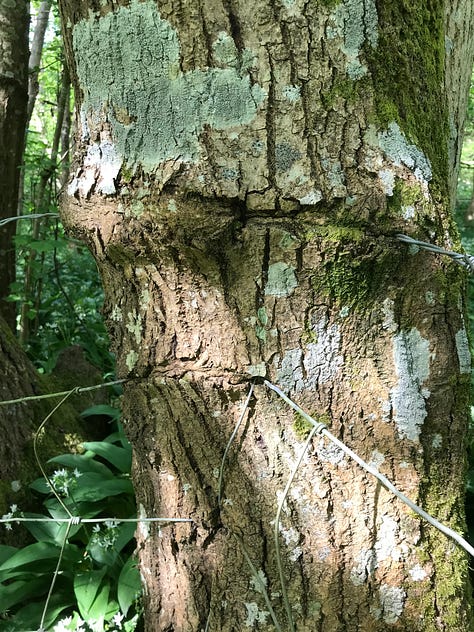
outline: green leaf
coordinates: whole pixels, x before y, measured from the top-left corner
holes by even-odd
[[[0,565],[2,564],[18,551],[18,549],[14,547],[5,545],[0,545]]]
[[[86,418],[90,416],[100,415],[109,417],[113,420],[119,419],[121,412],[120,410],[109,405],[104,404],[100,404],[88,408],[81,412],[80,416]]]
[[[102,476],[94,473],[84,473],[80,478],[81,484],[73,490],[72,494],[75,501],[98,501],[108,497],[124,493],[130,495],[134,495],[133,485],[129,479],[120,478],[116,478],[108,480],[104,480]]]
[[[14,581],[8,584],[0,584],[0,612],[5,612],[14,606],[25,601],[29,601],[47,592],[51,582],[51,576],[45,574],[39,578],[27,581]]]
[[[99,474],[105,478],[113,478],[115,475],[106,465],[94,459],[92,455],[65,454],[49,459],[48,463],[56,463],[73,469],[77,468],[81,472],[94,472]]]
[[[98,619],[106,614],[108,609],[108,605],[110,589],[110,585],[104,578],[107,569],[105,568],[99,570],[82,573],[77,574],[74,581],[74,589],[80,614],[85,620],[94,619]]]
[[[68,523],[59,523],[48,520],[48,522],[26,522],[25,526],[28,530],[35,538],[38,541],[50,542],[62,545],[68,527]],[[69,530],[69,538],[75,535],[82,529],[82,525],[72,525]],[[23,517],[39,517],[44,518],[45,516],[39,514],[29,513],[25,513]]]
[[[20,549],[13,555],[3,562],[0,568],[0,580],[7,578],[17,577],[28,571],[32,572],[37,570],[46,571],[51,565],[44,564],[48,561],[52,563],[53,569],[60,555],[60,547],[49,542],[37,542]],[[62,561],[64,566],[71,565],[78,562],[81,557],[81,551],[75,546],[67,543],[64,548]]]
[[[19,632],[34,630],[38,630],[44,607],[44,600],[29,603],[15,613],[13,620],[4,627],[0,626],[0,630],[9,630],[13,629]],[[62,591],[56,589],[50,599],[44,623],[44,629],[50,630],[62,612],[74,604],[72,592]],[[12,628],[12,622],[15,626]]]
[[[118,600],[121,612],[126,616],[129,609],[141,592],[142,588],[139,570],[136,565],[137,561],[135,557],[130,556],[123,567],[118,580],[117,593]]]
[[[129,473],[131,469],[132,452],[130,448],[123,448],[109,443],[101,442],[85,442],[83,444],[84,448],[91,451],[107,460],[119,470],[123,473]]]

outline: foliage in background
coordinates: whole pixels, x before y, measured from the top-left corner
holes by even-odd
[[[113,372],[114,360],[108,349],[109,344],[100,310],[104,298],[95,262],[85,245],[67,238],[60,222],[48,217],[38,221],[18,221],[16,241],[17,257],[17,281],[11,286],[10,300],[17,304],[17,311],[27,322],[20,325],[20,339],[31,359],[40,370],[47,373],[54,369],[59,352],[75,343],[83,347],[90,361],[106,374]],[[53,3],[53,15],[43,51],[39,78],[40,89],[27,135],[24,162],[24,183],[21,214],[58,212],[58,195],[66,180],[70,131],[67,122],[70,118],[71,102],[67,104],[64,120],[58,121],[58,102],[63,82],[64,65],[57,7]],[[59,124],[63,136],[56,160],[52,162],[50,149]],[[37,8],[40,2],[34,2],[32,7]]]
[[[45,629],[60,632],[71,630],[83,632],[113,630],[135,631],[140,615],[139,597],[141,590],[140,578],[133,552],[135,548],[134,534],[136,522],[122,523],[111,520],[99,525],[81,524],[72,526],[65,541],[68,523],[42,522],[23,523],[36,542],[20,549],[0,545],[0,632],[21,632],[38,629],[56,565],[63,545],[61,568],[51,597],[44,624]],[[53,458],[48,462],[59,468],[49,475],[55,491],[72,515],[84,518],[134,518],[136,514],[133,486],[130,479],[131,447],[124,435],[121,425],[117,422],[117,430],[103,441],[83,443],[83,454],[65,454]],[[43,496],[44,514],[21,514],[15,505],[6,517],[11,519],[10,528],[16,528],[15,516],[31,517],[65,518],[69,517],[43,477],[32,483],[31,488]],[[89,409],[82,415],[108,414],[116,420],[118,413],[117,409],[102,406]]]
[[[458,181],[456,215],[456,219],[460,232],[463,245],[467,253],[474,256],[474,72],[471,83],[463,147],[462,151],[460,176]],[[471,434],[469,444],[467,489],[466,494],[466,507],[467,521],[470,543],[474,542],[474,407],[471,407]],[[471,353],[474,357],[474,280],[469,276],[467,290],[467,311],[469,322]],[[471,392],[474,393],[474,385],[473,372],[471,372]]]

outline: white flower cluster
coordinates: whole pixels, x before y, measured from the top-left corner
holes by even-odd
[[[55,492],[64,496],[69,496],[70,490],[74,488],[77,484],[77,479],[81,476],[81,472],[76,468],[71,472],[64,468],[55,471],[51,477],[51,482]]]
[[[7,530],[12,530],[12,522],[9,521],[14,521],[14,517],[22,516],[22,512],[19,512],[18,507],[15,503],[10,506],[10,511],[2,516],[1,519],[4,523]]]
[[[113,547],[117,539],[118,535],[117,529],[119,522],[115,520],[107,520],[104,522],[105,530],[101,530],[100,524],[96,524],[93,528],[93,534],[91,538],[90,542],[95,544],[102,548],[108,549]]]
[[[108,623],[106,628],[103,616],[98,619],[90,619],[85,621],[76,614],[74,617],[68,616],[60,620],[53,628],[53,632],[103,632],[105,629],[113,631],[119,631],[124,629],[122,623],[125,617],[121,612],[117,612]]]

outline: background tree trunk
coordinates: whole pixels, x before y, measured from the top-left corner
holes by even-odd
[[[62,204],[65,224],[88,240],[100,267],[106,295],[105,310],[121,377],[130,376],[123,400],[126,428],[135,450],[134,478],[142,514],[191,517],[193,524],[138,530],[147,631],[224,631],[292,629],[282,596],[273,532],[277,502],[300,453],[307,430],[299,417],[261,383],[262,376],[276,383],[297,402],[428,511],[458,530],[464,527],[463,499],[470,359],[462,308],[464,274],[454,263],[425,253],[414,253],[393,237],[401,231],[453,248],[458,244],[450,212],[465,94],[472,65],[473,10],[469,2],[384,2],[220,1],[102,3],[61,0],[60,5],[76,96],[80,134],[75,170]],[[442,535],[427,526],[324,439],[315,438],[301,466],[284,507],[280,528],[283,573],[296,629],[300,632],[471,630],[466,556]],[[245,421],[232,448],[223,476],[222,503],[218,503],[221,460],[253,378],[257,383]]]
[[[24,144],[27,102],[28,98],[27,85],[29,3],[25,0],[13,3],[8,0],[0,0],[0,40],[1,44],[0,55],[0,220],[16,215],[17,208],[19,176]],[[16,229],[15,221],[0,226],[0,311],[10,326],[15,329],[15,303],[6,303],[5,299],[10,293],[9,287],[15,278],[15,255],[13,239]]]

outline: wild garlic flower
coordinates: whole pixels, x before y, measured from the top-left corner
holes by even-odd
[[[18,507],[15,503],[10,506],[10,510],[7,514],[2,515],[1,520],[4,521],[5,526],[6,530],[12,530],[12,522],[10,521],[14,521],[14,518],[17,517],[22,516],[22,512],[18,511]]]
[[[65,496],[69,496],[70,490],[75,488],[77,485],[77,478],[79,478],[81,474],[77,468],[71,472],[65,468],[61,468],[63,469],[55,470],[53,474],[50,478],[54,489],[58,494]]]

